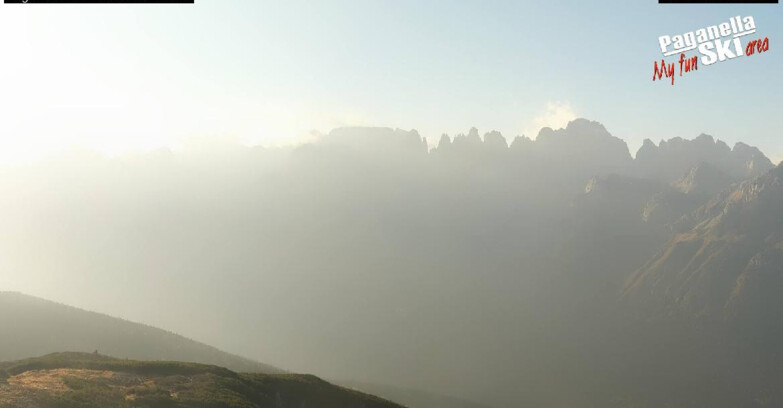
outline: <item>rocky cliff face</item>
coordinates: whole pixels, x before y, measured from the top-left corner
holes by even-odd
[[[773,289],[779,286],[783,268],[780,251],[783,246],[783,167],[778,167],[759,177],[742,183],[734,189],[721,193],[694,212],[678,221],[677,226],[680,232],[671,238],[663,250],[629,279],[624,290],[624,296],[638,303],[644,304],[660,314],[673,314],[717,320],[730,319],[743,315],[767,315],[778,306],[779,301]]]

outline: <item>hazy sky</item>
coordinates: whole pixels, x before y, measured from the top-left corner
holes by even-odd
[[[582,1],[493,2],[479,1],[340,1],[318,2],[242,0],[196,0],[196,5],[0,5],[0,161],[26,161],[75,145],[111,153],[178,145],[191,138],[240,140],[250,144],[290,143],[342,125],[371,125],[413,128],[432,140],[444,132],[454,135],[476,125],[482,132],[497,129],[509,138],[524,132],[532,137],[543,125],[558,126],[578,115],[603,122],[612,133],[627,140],[634,152],[644,138],[694,137],[703,131],[731,143],[741,140],[754,144],[776,159],[783,158],[783,122],[779,118],[782,58],[777,43],[783,36],[780,5],[660,5],[654,0],[589,3]],[[690,31],[722,22],[735,15],[754,15],[760,36],[770,37],[769,53],[703,67],[696,73],[676,80],[675,86],[652,81],[652,62],[661,58],[656,37]]]

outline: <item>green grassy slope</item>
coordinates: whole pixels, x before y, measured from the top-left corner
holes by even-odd
[[[37,358],[0,364],[0,408],[205,408],[401,408],[401,406],[383,399],[336,386],[310,375],[282,374],[241,374],[216,366],[174,362],[148,362],[116,359],[100,355],[77,353],[59,353]]]

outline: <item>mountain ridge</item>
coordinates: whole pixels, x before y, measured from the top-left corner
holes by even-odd
[[[107,352],[124,357],[152,359],[164,359],[223,365],[242,371],[270,373],[284,373],[285,371],[275,367],[221,351],[216,348],[159,328],[114,317],[11,291],[2,291],[0,295],[0,327],[23,337],[0,336],[0,360],[4,361],[49,353],[69,348],[73,351],[89,352],[93,350]],[[47,331],[59,333],[57,338],[46,335]],[[129,335],[135,339],[128,342]],[[162,354],[156,357],[153,353]]]
[[[783,164],[758,177],[744,182],[734,189],[720,193],[695,211],[678,221],[678,231],[658,255],[630,277],[623,291],[623,296],[643,303],[664,303],[659,306],[692,316],[719,320],[738,316],[742,304],[747,304],[755,296],[746,292],[753,286],[759,292],[765,285],[760,282],[750,285],[757,279],[774,279],[777,274],[774,268],[781,267],[771,259],[781,260],[779,252],[783,247],[783,169]]]
[[[0,259],[0,279],[19,287],[39,287],[40,292],[84,295],[79,304],[142,319],[160,309],[156,322],[210,339],[246,355],[264,355],[288,367],[325,376],[423,390],[495,406],[609,406],[610,397],[656,400],[658,389],[676,390],[711,359],[688,357],[702,343],[676,336],[676,331],[644,331],[645,336],[632,336],[616,301],[627,276],[655,257],[673,233],[694,228],[684,216],[705,204],[724,184],[743,182],[755,153],[725,162],[732,150],[705,136],[695,144],[717,152],[714,157],[695,148],[659,147],[648,162],[651,176],[636,173],[637,165],[624,144],[601,125],[586,120],[536,140],[520,138],[508,145],[498,132],[480,136],[476,129],[427,153],[421,135],[408,131],[359,129],[288,150],[223,149],[204,160],[178,152],[145,160],[80,161],[78,168],[60,164],[0,173],[0,204],[9,215],[0,234],[0,247],[9,248]],[[778,261],[774,251],[758,256],[731,304],[739,311],[756,307],[742,301]],[[23,341],[16,345],[29,356],[62,349],[52,339],[47,348]],[[656,343],[680,346],[667,361],[644,349]],[[659,364],[644,381],[623,381],[649,364]],[[675,378],[664,376],[666,369],[682,369],[688,359],[694,369]],[[127,356],[101,346],[78,349]],[[173,356],[153,349],[148,360]],[[231,332],[231,340],[213,329]],[[589,152],[609,146],[597,156]]]

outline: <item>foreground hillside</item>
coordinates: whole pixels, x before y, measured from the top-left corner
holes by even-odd
[[[240,374],[220,367],[187,363],[121,360],[95,354],[71,353],[60,353],[38,358],[0,364],[0,408],[67,408],[148,407],[153,408],[184,407],[301,408],[392,408],[400,406],[382,399],[332,385],[314,376],[286,374],[273,375],[261,374]]]
[[[227,353],[212,347],[163,330],[88,311],[17,293],[0,292],[0,326],[4,332],[0,339],[0,361],[13,360],[56,352],[64,349],[87,352],[98,350],[103,353],[121,357],[148,360],[174,360],[217,365],[243,372],[282,373],[280,369]]]
[[[0,340],[0,361],[13,360],[55,352],[60,349],[77,350],[88,352],[97,351],[117,356],[146,360],[186,361],[228,367],[234,371],[273,374],[284,374],[282,370],[223,352],[214,348],[159,329],[110,317],[99,313],[89,312],[37,298],[17,293],[0,292],[0,326],[3,330]],[[377,395],[417,408],[483,408],[483,406],[465,401],[431,393],[375,384],[340,382],[343,386]]]

